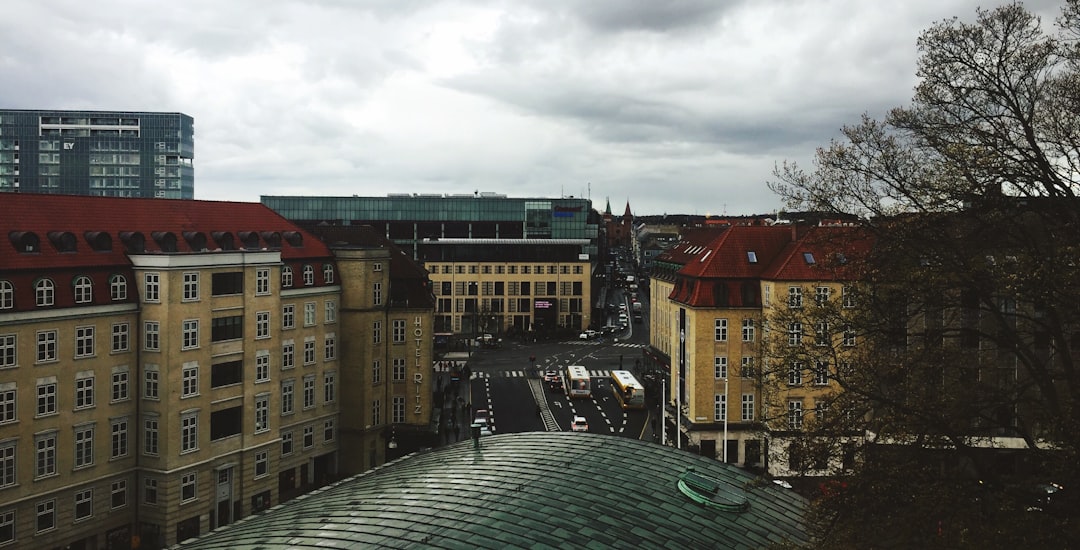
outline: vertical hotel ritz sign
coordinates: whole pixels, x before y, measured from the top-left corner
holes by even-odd
[[[422,357],[423,341],[422,316],[416,316],[414,323],[414,338],[416,345],[414,367],[415,404],[414,409],[414,415],[422,415],[422,394],[421,390],[423,379]]]

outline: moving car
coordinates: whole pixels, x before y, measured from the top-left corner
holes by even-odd
[[[584,417],[580,416],[574,416],[572,420],[570,425],[571,431],[578,432],[588,432],[588,425],[587,421]]]
[[[586,340],[592,339],[597,337],[600,333],[596,331],[592,330],[585,330],[579,334],[579,339]]]
[[[494,430],[491,417],[488,410],[484,409],[479,409],[475,411],[473,423],[476,424],[481,424],[481,433],[486,429],[492,433]]]

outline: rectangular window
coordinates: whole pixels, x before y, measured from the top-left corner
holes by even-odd
[[[0,444],[0,488],[12,486],[16,484],[17,480],[16,459],[17,453],[17,441],[8,441]]]
[[[726,356],[716,356],[714,359],[714,379],[728,379],[728,361]]]
[[[149,364],[144,367],[143,380],[143,398],[150,400],[159,400],[159,373],[158,366]]]
[[[336,395],[336,373],[332,371],[324,372],[324,403],[331,403],[335,401]]]
[[[817,306],[823,306],[827,304],[831,294],[831,289],[828,287],[820,286],[815,288],[815,301]]]
[[[57,440],[55,431],[50,433],[39,435],[35,437],[35,477],[39,478],[54,475],[56,474],[56,446]]]
[[[316,361],[316,345],[314,336],[305,337],[304,346],[304,365],[313,365]]]
[[[381,381],[381,366],[379,360],[374,360],[372,366],[372,380],[373,384],[379,384]]]
[[[185,453],[198,450],[198,412],[189,412],[181,415],[181,445],[180,452]]]
[[[269,472],[268,455],[268,451],[262,451],[255,454],[255,466],[254,477],[257,479],[266,476]]]
[[[75,410],[94,407],[94,375],[93,371],[85,371],[76,374]]]
[[[282,355],[282,369],[292,369],[295,365],[295,346],[293,340],[283,340]]]
[[[854,329],[850,325],[845,327],[843,334],[843,341],[842,339],[843,346],[850,347],[855,346],[856,341],[856,337]]]
[[[40,363],[56,361],[58,359],[57,352],[57,342],[58,334],[57,330],[46,330],[37,332],[37,362]],[[0,365],[4,362],[3,356],[4,352],[0,350]],[[0,347],[4,346],[4,337],[0,337]],[[14,344],[12,341],[12,350],[14,350]]]
[[[144,443],[143,450],[144,455],[156,456],[159,452],[159,424],[157,416],[149,416],[144,419],[143,442]]]
[[[714,340],[720,342],[727,342],[728,321],[727,319],[714,319]]]
[[[743,356],[741,361],[741,365],[740,376],[743,378],[751,378],[755,375],[754,368],[754,358],[751,356]]]
[[[92,326],[76,327],[76,344],[75,357],[77,358],[94,356],[95,352],[95,341],[94,337],[95,327]]]
[[[795,361],[789,367],[789,373],[788,386],[797,386],[802,385],[802,378],[803,366],[801,362]]]
[[[721,422],[726,419],[726,395],[722,394],[714,394],[714,421]]]
[[[376,426],[381,424],[381,401],[375,398],[372,402],[372,424]]]
[[[282,329],[291,329],[295,328],[295,304],[287,304],[282,306],[282,316],[283,320]]]
[[[306,410],[314,407],[316,403],[315,375],[308,375],[303,378],[303,408]]]
[[[829,363],[826,361],[819,361],[815,363],[814,378],[814,385],[829,385]]]
[[[267,431],[269,430],[269,394],[261,394],[255,397],[255,432],[257,433]]]
[[[392,402],[392,423],[401,423],[405,422],[405,397],[394,396]]]
[[[289,379],[281,381],[281,415],[286,415],[294,413],[294,391],[295,379]]]
[[[199,298],[199,272],[185,272],[183,275],[183,288],[182,301],[197,301]]]
[[[195,472],[185,473],[181,478],[181,502],[188,502],[197,499],[197,473]]]
[[[270,338],[270,311],[261,311],[256,313],[256,339]]]
[[[819,346],[828,346],[831,342],[831,336],[829,332],[828,321],[819,321],[815,327],[815,343]]]
[[[269,268],[258,268],[256,271],[256,286],[255,295],[270,295],[270,272]]]
[[[0,335],[0,368],[7,368],[17,366],[17,338],[15,334],[7,334],[5,335]]]
[[[6,510],[1,512],[0,513],[0,545],[10,543],[16,541],[15,528],[15,510]]]
[[[803,414],[802,407],[802,401],[788,401],[788,428],[791,430],[800,430],[802,427]]]
[[[856,306],[856,298],[854,290],[851,286],[846,285],[842,287],[842,304],[844,308],[852,308]]]
[[[325,302],[325,324],[331,324],[336,322],[336,302],[331,300]]]
[[[57,413],[57,384],[55,376],[37,380],[37,401],[36,416],[40,417],[55,414]]]
[[[217,296],[238,295],[243,294],[243,287],[244,275],[242,271],[233,272],[213,273],[211,277],[212,295]],[[267,287],[268,285],[268,272],[267,274]]]
[[[160,324],[156,321],[146,321],[144,324],[144,343],[143,348],[147,351],[159,351],[160,347]]]
[[[742,394],[742,421],[747,422],[754,420],[754,394]]]
[[[243,315],[236,315],[225,317],[216,317],[211,320],[211,332],[212,342],[216,342],[239,339],[243,338]]]
[[[270,360],[269,351],[265,350],[260,350],[256,352],[255,363],[255,379],[256,383],[269,381],[270,377],[269,370],[269,366]]]
[[[334,440],[335,436],[335,423],[333,419],[328,419],[324,421],[324,442],[329,442]]]
[[[111,453],[110,457],[113,459],[124,457],[128,455],[128,422],[125,417],[120,419],[115,419],[110,422],[111,426]]]
[[[129,397],[129,375],[127,367],[115,367],[112,373],[111,396],[110,402],[115,402],[126,401]]]
[[[159,274],[155,272],[144,273],[144,302],[160,302],[160,281]]]
[[[382,304],[382,286],[381,282],[373,282],[373,305],[377,306]]]
[[[316,324],[316,302],[305,302],[304,305],[304,327],[313,326]]]
[[[17,388],[14,382],[0,384],[0,424],[13,422],[17,420],[16,408]]]
[[[303,448],[308,449],[314,446],[314,426],[305,426],[303,429]]]
[[[801,344],[801,338],[803,331],[801,322],[793,322],[789,324],[788,337],[790,347],[791,346],[797,346]]]
[[[93,442],[94,430],[93,426],[82,426],[75,428],[74,435],[74,468],[81,468],[93,465]]]
[[[182,383],[181,387],[182,391],[181,396],[183,398],[199,395],[199,368],[197,363],[194,362],[184,363],[182,370]]]
[[[55,500],[50,500],[37,503],[36,508],[36,532],[40,533],[52,530],[56,527],[55,506]]]
[[[231,385],[243,383],[243,360],[235,360],[226,362],[213,364],[211,367],[211,388],[216,388]]]
[[[112,325],[112,352],[126,352],[129,348],[129,323],[118,323]]]
[[[189,319],[182,322],[182,349],[185,350],[197,348],[199,345],[199,336],[198,332],[199,326],[199,319]]]
[[[374,321],[373,326],[373,343],[377,344],[381,344],[381,321]]]
[[[293,434],[290,430],[289,432],[281,432],[281,452],[282,456],[291,454],[293,450]]]
[[[394,358],[392,365],[392,377],[393,381],[404,381],[406,374],[406,360],[403,358]]]
[[[404,343],[406,336],[406,320],[392,320],[392,331],[393,343]]]
[[[336,359],[336,335],[332,333],[326,335],[324,338],[324,361],[331,361]]]
[[[93,498],[93,489],[87,489],[87,490],[76,492],[74,498],[74,521],[77,522],[87,519],[91,517],[93,508],[92,504]]]
[[[742,322],[742,342],[753,342],[755,338],[755,326],[754,319],[749,318],[745,318]]]
[[[797,286],[789,286],[788,304],[789,308],[801,308],[803,304],[802,297],[802,288]]]
[[[149,505],[156,505],[158,502],[158,483],[156,479],[152,478],[144,478],[143,483],[143,503]]]

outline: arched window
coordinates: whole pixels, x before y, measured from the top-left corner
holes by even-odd
[[[55,290],[54,284],[51,280],[46,278],[47,279],[40,279],[35,285],[36,305],[39,307],[51,306],[54,304]]]
[[[77,276],[74,281],[74,287],[75,303],[89,303],[93,301],[92,282],[90,278],[85,276]]]
[[[113,275],[110,279],[110,293],[112,301],[123,301],[127,299],[127,289],[126,278],[122,275]]]
[[[293,275],[291,267],[287,266],[283,266],[281,272],[281,286],[284,288],[289,288],[293,286]]]
[[[334,269],[332,264],[323,264],[323,275],[325,284],[330,284],[334,282]]]
[[[306,263],[303,267],[302,277],[303,275],[303,282],[305,286],[310,286],[314,285],[314,270],[312,266]]]
[[[0,282],[0,310],[5,309],[12,309],[14,306],[14,288],[11,282],[4,280]]]

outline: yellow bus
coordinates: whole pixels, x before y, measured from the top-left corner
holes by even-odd
[[[629,409],[645,409],[644,388],[629,371],[621,370],[613,370],[611,373],[611,384],[613,393],[621,405],[624,410]]]
[[[569,398],[591,398],[591,380],[588,371],[583,366],[571,365],[566,368],[564,384],[565,390]]]

